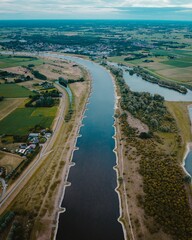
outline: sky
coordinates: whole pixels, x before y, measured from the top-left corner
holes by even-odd
[[[15,19],[139,19],[162,20],[188,20],[192,21],[192,0],[0,0],[0,19],[4,20]]]

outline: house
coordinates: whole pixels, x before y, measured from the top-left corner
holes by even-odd
[[[50,133],[46,133],[45,136],[46,138],[50,138],[52,134]]]
[[[39,143],[39,138],[37,137],[32,137],[34,138],[29,138],[29,143],[31,144],[35,144]]]
[[[35,149],[36,148],[36,144],[30,144],[28,147],[31,149]]]
[[[27,148],[27,144],[23,143],[24,144],[20,144],[19,148],[22,149],[26,149]]]
[[[30,133],[28,137],[29,138],[38,138],[39,137],[39,133]]]
[[[24,155],[26,151],[26,149],[21,149],[17,152],[21,155]]]

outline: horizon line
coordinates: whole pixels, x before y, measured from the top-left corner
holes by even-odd
[[[188,22],[192,22],[192,20],[182,19],[121,19],[123,18],[115,19],[110,18],[108,19],[102,18],[98,19],[86,18],[88,19],[82,18],[77,18],[79,19],[71,18],[65,19],[49,18],[51,19],[47,18],[42,19],[36,18],[34,19],[0,19],[0,21],[44,21],[51,20],[58,21],[62,20],[65,21],[69,20],[76,21],[81,20],[79,21],[83,20],[100,21],[102,20],[107,21],[179,21],[184,22],[182,21]]]

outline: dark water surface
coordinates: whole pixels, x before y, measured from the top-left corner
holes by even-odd
[[[72,185],[66,188],[64,198],[61,206],[67,209],[65,213],[60,214],[59,223],[56,239],[61,240],[124,240],[122,225],[117,221],[119,214],[119,203],[118,196],[114,189],[117,187],[116,174],[112,167],[116,164],[116,157],[113,151],[115,142],[113,138],[114,132],[113,124],[114,122],[113,116],[114,112],[114,91],[111,76],[107,71],[97,64],[84,60],[70,57],[66,59],[72,60],[86,67],[92,75],[93,83],[93,91],[90,98],[90,102],[87,106],[88,109],[85,114],[87,116],[83,121],[84,126],[81,129],[80,133],[82,137],[78,139],[77,146],[79,150],[74,152],[73,161],[76,165],[70,169],[68,180]]]
[[[192,175],[192,151],[188,151],[190,152],[187,154],[186,160],[185,158],[185,163],[184,167],[191,177]]]
[[[185,170],[188,172],[191,177],[192,177],[192,150],[190,150],[187,155],[185,159],[184,166]],[[189,109],[189,113],[191,125],[192,123],[192,106],[191,106],[187,109]]]

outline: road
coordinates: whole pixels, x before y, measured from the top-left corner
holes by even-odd
[[[59,106],[58,111],[58,115],[54,121],[53,132],[52,136],[43,146],[40,152],[37,156],[32,162],[24,171],[22,175],[13,183],[7,191],[7,192],[2,194],[2,196],[0,200],[0,213],[2,213],[5,209],[11,202],[12,200],[20,191],[25,185],[30,178],[43,161],[48,154],[53,151],[52,148],[59,132],[59,130],[64,122],[64,114],[66,106],[67,96],[67,94],[64,89],[60,87],[61,86],[55,84],[55,87],[62,93],[62,97],[61,97]],[[6,187],[5,190],[6,192]]]
[[[0,198],[0,202],[1,200],[5,194],[6,192],[7,185],[4,179],[2,178],[0,178],[0,181],[2,185],[2,190],[3,190],[1,195]]]

